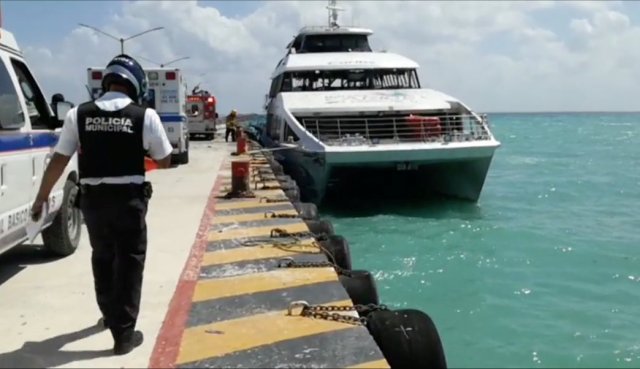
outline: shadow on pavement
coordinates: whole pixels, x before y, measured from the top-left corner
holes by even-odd
[[[63,351],[60,349],[67,344],[91,336],[104,330],[96,324],[78,331],[64,334],[57,336],[38,342],[25,342],[22,347],[12,352],[0,353],[0,368],[49,368],[62,365],[76,361],[85,360],[113,355],[113,350],[73,351]]]
[[[60,259],[60,257],[53,256],[43,249],[42,245],[23,244],[12,249],[3,254],[0,255],[0,286],[31,265],[37,265],[55,261]]]

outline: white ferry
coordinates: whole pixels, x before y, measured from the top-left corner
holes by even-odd
[[[476,202],[479,198],[495,151],[500,145],[490,130],[486,116],[477,114],[458,99],[433,89],[423,88],[418,74],[419,64],[403,55],[373,51],[369,43],[370,29],[338,26],[336,1],[329,1],[329,26],[302,28],[287,47],[287,53],[275,68],[266,102],[267,120],[263,141],[269,146],[284,149],[276,151],[287,172],[298,182],[303,200],[320,204],[331,187],[354,187],[358,190],[413,192],[417,194],[436,193]]]

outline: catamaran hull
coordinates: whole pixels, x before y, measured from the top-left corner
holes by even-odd
[[[302,201],[322,204],[325,200],[347,196],[377,196],[390,197],[402,196],[421,197],[436,194],[469,201],[477,202],[481,194],[492,159],[495,147],[476,147],[451,150],[426,150],[387,152],[383,155],[377,152],[307,152],[295,150],[282,151],[280,158],[287,173],[295,179],[300,189]]]

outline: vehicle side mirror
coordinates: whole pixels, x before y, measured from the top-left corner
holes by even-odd
[[[64,120],[68,112],[73,108],[73,104],[71,102],[65,101],[58,101],[55,105],[55,114],[58,122],[58,126],[56,127],[61,127]]]
[[[52,102],[55,103],[59,101],[66,101],[64,95],[60,93],[57,93],[52,96]]]
[[[215,118],[218,119],[219,117],[219,115],[216,111],[215,116]]]

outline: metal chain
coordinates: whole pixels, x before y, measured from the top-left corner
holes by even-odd
[[[274,238],[285,237],[302,237],[315,238],[314,234],[308,231],[302,232],[291,232],[291,233],[283,229],[279,228],[273,228],[270,233],[270,237]]]
[[[317,255],[323,253],[323,249],[320,245],[315,242],[307,243],[301,243],[302,239],[294,238],[284,239],[274,242],[274,240],[270,238],[266,238],[262,239],[257,239],[247,240],[241,243],[246,247],[267,246],[271,246],[279,249],[283,251],[300,254],[308,254]],[[314,251],[303,251],[299,249],[305,247],[314,248]]]
[[[329,261],[296,261],[290,257],[286,257],[278,260],[278,267],[283,268],[309,268],[330,267],[334,268],[338,275],[343,275],[348,277],[352,277],[353,275],[350,271],[339,266]]]
[[[285,237],[290,237],[313,238],[320,241],[328,240],[328,235],[324,233],[320,234],[315,234],[311,232],[307,231],[303,232],[295,232],[291,233],[283,229],[277,228],[271,229],[270,235],[272,238]]]
[[[299,215],[295,214],[284,214],[276,213],[272,211],[269,211],[264,213],[265,218],[299,218]]]
[[[263,202],[263,200],[267,203],[278,203],[289,202],[291,201],[287,198],[286,197],[282,198],[273,198],[261,197],[259,202]]]
[[[325,305],[312,305],[308,306],[308,309],[316,311],[355,311],[359,313],[367,312],[388,310],[387,306],[383,304],[368,304],[364,305],[360,304],[357,304],[352,306]]]
[[[262,175],[259,173],[254,173],[253,176],[252,180],[258,182],[276,181],[278,180],[277,177],[273,176],[270,176]]]
[[[321,312],[315,311],[308,309],[302,311],[302,316],[314,318],[339,322],[356,325],[360,325],[365,326],[367,322],[366,317],[359,317],[348,315],[344,315],[336,313],[330,313],[325,311]]]
[[[277,189],[286,190],[280,186],[270,186],[263,184],[263,186],[259,188],[258,187],[258,183],[265,183],[262,181],[260,181],[255,183],[255,189],[258,190],[258,189],[263,190],[268,190]]]
[[[367,321],[367,317],[357,317],[350,315],[343,315],[335,312],[340,312],[355,311],[359,313],[376,311],[379,310],[389,310],[385,305],[378,305],[374,304],[346,306],[320,305],[310,305],[305,301],[293,301],[289,306],[288,311],[288,315],[292,315],[292,310],[297,307],[301,307],[302,309],[300,313],[301,316],[327,320],[341,322],[356,325],[366,325]]]
[[[293,238],[280,240],[275,242],[270,238],[262,238],[258,239],[253,239],[247,240],[242,242],[242,245],[248,247],[252,247],[264,245],[276,245],[285,247],[300,246],[300,240]]]
[[[274,243],[273,246],[283,251],[299,254],[304,254],[319,255],[323,253],[315,243],[307,244],[288,244]],[[307,247],[315,249],[315,251],[303,251],[299,249],[301,247]],[[298,249],[293,249],[295,247]]]
[[[277,235],[278,241],[274,241],[275,237],[252,239],[243,241],[241,244],[246,247],[265,246],[270,245],[285,251],[300,254],[311,254],[316,255],[323,254],[332,261],[332,265],[336,265],[335,257],[324,247],[315,240],[303,243],[308,237],[306,232],[298,232],[300,233],[288,234],[290,233]],[[299,250],[302,247],[309,247],[317,250],[312,252]],[[283,230],[277,228],[271,231],[273,232],[277,230],[281,231]],[[297,235],[304,234],[301,238]]]

